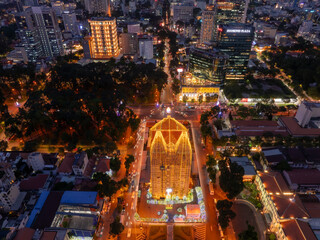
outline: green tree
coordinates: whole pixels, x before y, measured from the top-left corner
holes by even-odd
[[[118,217],[116,217],[114,221],[110,224],[110,234],[114,236],[118,235],[123,232],[124,228],[123,224],[121,223],[120,222],[120,218]]]
[[[231,208],[233,204],[231,201],[225,200],[218,200],[216,207],[219,212],[219,214],[218,221],[222,229],[226,229],[228,227],[229,223],[236,215],[231,209]]]
[[[112,171],[116,173],[120,170],[121,166],[121,162],[119,158],[115,156],[111,158],[110,161],[110,167]]]
[[[256,231],[255,230],[254,226],[250,225],[247,221],[247,228],[248,226],[247,230],[246,230],[242,232],[237,236],[239,236],[239,240],[258,240],[258,235]]]
[[[185,95],[183,95],[183,101],[185,104],[188,100],[188,97]]]
[[[125,161],[126,175],[127,175],[131,165],[131,163],[135,161],[135,160],[134,156],[130,154],[131,155],[127,155],[126,159],[125,157]]]
[[[5,140],[1,140],[0,143],[0,151],[6,151],[8,147],[8,142]]]
[[[243,180],[244,171],[243,167],[233,162],[229,163],[229,167],[227,166],[227,162],[225,161],[219,161],[219,167],[221,174],[219,178],[219,183],[222,190],[227,193],[227,198],[232,199],[238,195],[242,191],[244,187]]]
[[[199,95],[198,100],[198,101],[200,105],[203,101],[203,95]]]

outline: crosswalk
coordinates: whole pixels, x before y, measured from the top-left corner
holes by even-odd
[[[144,233],[139,233],[141,234],[137,235],[136,240],[146,240],[147,239],[147,235]]]
[[[205,240],[206,238],[206,225],[204,224],[202,225],[194,226],[193,231],[194,229],[194,239],[197,240]]]

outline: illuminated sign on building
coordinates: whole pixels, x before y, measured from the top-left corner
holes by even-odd
[[[227,31],[225,32],[230,33],[251,33],[251,30],[249,29],[227,29]]]

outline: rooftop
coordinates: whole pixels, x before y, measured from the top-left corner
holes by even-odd
[[[27,191],[38,190],[43,188],[49,176],[50,175],[44,174],[38,174],[38,175],[30,177],[21,181],[20,186],[20,190],[23,191]]]
[[[58,172],[61,173],[72,173],[73,169],[72,171],[72,167],[74,160],[75,154],[73,153],[67,153],[65,156],[65,157],[61,163],[58,169]]]
[[[298,195],[293,196],[281,195],[272,195],[271,198],[273,201],[277,209],[280,218],[286,218],[284,219],[293,218],[308,218],[310,217],[307,211],[303,205]]]
[[[288,240],[317,240],[317,239],[311,228],[308,223],[300,220],[293,219],[291,220],[281,222],[281,224],[286,236],[287,236]]]
[[[287,184],[282,176],[279,172],[261,172],[263,173],[259,173],[261,180],[263,183],[265,188],[268,193],[276,194],[291,193],[291,192]]]
[[[250,175],[248,176],[256,175],[256,172],[251,162],[248,158],[249,157],[230,157],[230,161],[232,162],[236,162],[236,163],[244,168],[244,175]]]
[[[284,171],[284,175],[286,178],[289,184],[308,185],[320,185],[320,171],[317,169],[294,169],[290,171]]]
[[[57,234],[57,232],[53,231],[44,231],[40,239],[41,240],[55,240],[55,238]]]
[[[97,192],[81,191],[65,191],[61,199],[61,204],[96,204]]]
[[[34,233],[35,235],[35,230],[30,228],[23,228],[19,230],[15,238],[13,239],[16,240],[32,240]]]
[[[37,211],[37,216],[34,223],[33,223],[32,227],[36,229],[43,229],[51,226],[51,224],[54,218],[56,212],[60,204],[60,200],[63,194],[63,192],[61,192],[51,191],[45,201],[42,207],[38,210]],[[32,211],[35,211],[36,207],[35,209]]]
[[[299,137],[300,136],[306,136],[313,137],[320,136],[320,129],[302,128],[298,123],[293,117],[279,117],[279,120],[280,124],[284,126],[288,131],[290,135]]]

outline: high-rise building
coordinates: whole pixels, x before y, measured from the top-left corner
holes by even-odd
[[[153,198],[157,199],[166,197],[166,196],[183,198],[183,197],[188,195],[192,158],[192,150],[188,134],[188,129],[176,120],[168,115],[168,117],[155,124],[150,130],[150,136],[151,140],[150,151],[151,179],[151,191]]]
[[[233,23],[244,23],[246,22],[248,3],[249,5],[249,0],[220,0],[215,2],[215,10],[214,31],[214,39],[216,39],[218,33],[217,32],[217,28],[219,25]]]
[[[57,20],[56,16],[54,12],[51,7],[45,6],[36,6],[28,8],[23,12],[15,17],[23,22],[18,22],[18,27],[17,34],[21,41],[21,45],[26,49],[29,61],[36,61],[37,58],[42,57],[50,57],[52,58],[58,56],[63,55],[64,52],[62,42],[62,36]]]
[[[251,50],[252,43],[254,36],[254,29],[252,25],[239,23],[232,23],[224,25],[220,25],[218,29],[218,49],[229,56],[226,72],[226,80],[234,80],[243,81],[246,73]]]
[[[85,8],[89,13],[89,14],[93,14],[100,13],[105,14],[110,17],[111,15],[110,4],[110,0],[84,0]]]
[[[91,32],[91,37],[89,42],[91,58],[96,59],[107,59],[118,56],[120,52],[117,33],[117,28],[116,19],[112,17],[103,17],[101,18],[93,18],[89,21]]]
[[[181,3],[177,3],[176,5],[172,5],[173,9],[173,22],[175,23],[179,20],[185,22],[189,22],[192,18],[193,20],[193,16],[194,2],[185,2]]]
[[[119,38],[121,53],[125,55],[134,55],[138,53],[138,39],[137,34],[131,33],[121,33],[119,37]]]
[[[80,31],[77,19],[76,20],[76,15],[74,11],[64,11],[62,14],[63,24],[64,22],[64,27],[66,32],[71,32],[73,36],[77,36],[80,35]]]
[[[214,26],[215,14],[214,7],[215,6],[211,5],[207,7],[207,9],[202,12],[202,20],[200,38],[200,43],[211,42],[214,40]]]
[[[149,37],[144,37],[139,39],[139,56],[145,59],[152,59],[153,57],[153,39]]]
[[[225,74],[228,57],[227,55],[220,51],[215,49],[207,50],[194,47],[190,49],[189,64],[189,70],[192,74],[194,78],[197,78],[198,82],[204,85],[211,84],[209,83],[214,83],[218,84],[224,82],[225,78]]]

